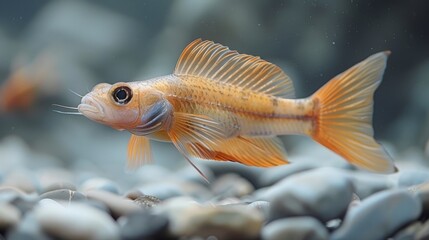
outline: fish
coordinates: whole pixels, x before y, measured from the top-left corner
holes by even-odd
[[[37,93],[37,89],[39,85],[39,81],[33,81],[33,79],[26,74],[24,70],[21,68],[12,73],[10,77],[6,79],[4,83],[0,87],[0,112],[4,113],[8,113],[12,112],[16,110],[25,110],[30,108],[34,104],[36,97]]]
[[[393,173],[397,171],[392,159],[383,147],[374,138],[372,123],[374,92],[381,83],[390,51],[385,51],[374,54],[333,78],[313,94],[305,98],[296,98],[293,84],[289,76],[276,65],[255,56],[240,53],[227,47],[209,40],[196,39],[183,50],[172,74],[142,81],[118,82],[113,84],[103,83],[98,84],[82,98],[77,108],[78,112],[91,120],[121,131],[126,130],[132,134],[128,144],[128,167],[135,168],[152,161],[150,144],[152,140],[171,142],[190,164],[202,174],[192,161],[196,159],[220,161],[229,161],[257,167],[272,167],[289,163],[285,149],[278,136],[285,135],[305,135],[331,150],[353,165],[364,170],[380,173]]]
[[[20,62],[24,56],[19,56],[11,69],[10,74],[4,82],[0,86],[0,114],[3,114],[22,111],[28,111],[36,104],[40,97],[45,96],[50,96],[57,92],[57,78],[53,72],[54,65],[52,55],[46,51],[37,55],[34,60],[29,63],[24,64]]]

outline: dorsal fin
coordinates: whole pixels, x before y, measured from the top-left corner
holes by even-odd
[[[294,88],[291,80],[280,68],[273,64],[254,56],[244,54],[240,54],[236,51],[229,50],[229,48],[217,43],[205,40],[197,39],[188,45],[182,53],[176,65],[174,75],[187,75],[203,77],[203,78],[235,85],[249,90],[279,97],[290,98],[294,98]]]

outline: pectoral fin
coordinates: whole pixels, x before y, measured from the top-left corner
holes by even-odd
[[[172,142],[190,164],[207,180],[203,173],[194,165],[190,159],[191,156],[203,159],[212,159],[213,147],[221,143],[225,136],[223,129],[219,123],[207,116],[201,115],[182,113],[175,113],[172,127],[168,130],[168,134]]]
[[[128,145],[128,160],[127,165],[128,169],[135,169],[139,167],[144,164],[152,162],[152,158],[150,146],[150,140],[147,138],[143,136],[139,136],[132,134]]]

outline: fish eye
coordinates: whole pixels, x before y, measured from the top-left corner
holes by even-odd
[[[113,100],[117,103],[123,105],[128,103],[132,98],[132,91],[129,87],[125,86],[119,86],[121,87],[117,87],[112,93]]]

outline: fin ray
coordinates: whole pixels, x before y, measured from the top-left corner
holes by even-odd
[[[350,162],[360,167],[368,170],[386,173],[393,173],[396,169],[390,157],[383,147],[375,141],[373,137],[374,133],[372,126],[373,98],[373,94],[381,82],[389,52],[382,52],[371,56],[337,76],[330,81],[313,95],[312,98],[316,106],[316,124],[312,137],[318,142],[332,150]]]
[[[140,136],[132,134],[128,145],[128,157],[127,168],[131,169],[135,169],[143,165],[144,164],[149,163],[152,161],[152,157],[150,145],[150,140],[144,136]]]
[[[210,152],[210,160],[238,162],[239,163],[251,166],[262,167],[269,167],[287,164],[288,162],[286,158],[286,152],[283,147],[282,143],[279,138],[275,137],[271,138],[249,138],[241,136],[237,137],[226,139],[216,146],[211,146],[210,149],[203,149],[206,151]]]
[[[210,146],[214,146],[220,143],[225,136],[219,123],[207,116],[177,112],[173,115],[174,119],[172,126],[168,131],[171,140],[176,147],[190,164],[195,168],[206,181],[208,181],[207,177],[203,173],[190,159],[191,156],[195,156],[202,159],[211,159],[211,152],[205,149],[210,149]]]
[[[294,88],[291,80],[279,67],[260,58],[245,54],[240,54],[236,51],[229,50],[228,48],[220,44],[216,44],[211,41],[204,41],[197,39],[188,45],[182,53],[176,65],[174,74],[179,75],[188,75],[201,77],[208,79],[238,86],[244,89],[248,89],[253,91],[286,98],[294,98]]]

